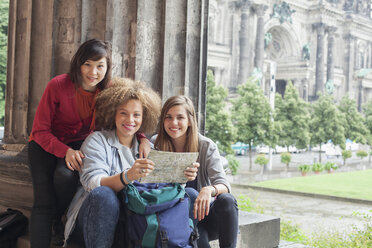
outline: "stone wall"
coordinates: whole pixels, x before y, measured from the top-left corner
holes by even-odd
[[[81,43],[92,38],[96,38],[111,41],[113,48],[113,75],[138,79],[145,81],[148,85],[159,92],[164,100],[173,95],[184,94],[190,97],[194,101],[202,131],[204,128],[207,33],[208,0],[155,0],[151,1],[141,0],[59,0],[55,1],[43,0],[10,0],[9,17],[9,29],[5,126],[4,143],[25,143],[31,130],[35,112],[45,87],[48,82],[53,76],[68,72],[69,64],[71,58]]]

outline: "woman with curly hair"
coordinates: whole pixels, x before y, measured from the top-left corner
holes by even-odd
[[[225,176],[222,161],[216,144],[208,138],[198,133],[196,115],[192,101],[188,97],[180,95],[171,97],[164,103],[160,118],[158,134],[155,141],[155,147],[162,151],[181,152],[199,152],[199,156],[197,161],[200,165],[196,179],[186,184],[186,191],[189,195],[192,202],[194,201],[193,207],[190,211],[190,218],[194,218],[194,225],[198,227],[200,236],[198,240],[198,247],[208,248],[210,240],[219,239],[220,247],[236,247],[238,230],[238,212],[237,203],[233,195],[230,193],[231,187]]]
[[[86,247],[112,247],[115,231],[120,211],[120,202],[116,194],[134,180],[147,176],[154,169],[154,164],[151,160],[138,158],[138,143],[134,133],[139,132],[150,134],[154,132],[157,125],[161,107],[161,100],[158,94],[141,82],[128,79],[114,79],[113,85],[99,94],[96,103],[96,127],[102,131],[97,131],[90,135],[84,142],[80,150],[85,154],[84,165],[80,174],[81,182],[83,187],[78,191],[69,209],[65,232],[66,241],[72,232],[73,239]]]

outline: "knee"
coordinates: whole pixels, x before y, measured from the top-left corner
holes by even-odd
[[[238,208],[236,199],[235,198],[232,194],[228,193],[225,193],[218,196],[215,203],[217,205],[215,206],[220,206],[219,209],[224,211],[227,212],[233,213],[235,212],[237,213]]]
[[[57,165],[54,174],[54,181],[58,184],[69,185],[73,185],[77,184],[79,179],[79,175],[77,171],[72,171],[67,168],[63,159],[58,159]]]
[[[115,191],[108,187],[104,186],[100,186],[91,191],[88,197],[89,197],[89,202],[96,207],[104,212],[108,212],[114,216],[118,216],[120,211],[120,202],[115,192]]]
[[[197,197],[199,193],[195,189],[190,187],[186,187],[185,190],[188,195],[189,196],[191,201],[194,202]]]

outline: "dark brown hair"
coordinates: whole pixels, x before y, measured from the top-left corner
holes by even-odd
[[[107,130],[112,130],[116,128],[115,118],[118,107],[123,104],[132,99],[140,100],[143,110],[143,116],[142,125],[138,131],[147,134],[152,134],[156,129],[161,109],[161,100],[159,95],[155,91],[148,87],[142,82],[138,81],[134,81],[128,78],[114,78],[110,86],[98,94],[96,101],[96,119],[95,117],[96,130],[106,129]]]
[[[107,61],[107,70],[105,76],[101,82],[97,84],[97,87],[102,90],[106,88],[111,79],[111,70],[112,66],[111,57],[111,45],[107,42],[95,39],[91,39],[83,43],[78,49],[71,61],[69,75],[72,81],[75,85],[77,87],[81,86],[82,82],[81,77],[81,66],[88,60],[97,61],[105,57]]]
[[[169,98],[164,104],[162,109],[159,123],[158,128],[158,135],[155,142],[155,147],[162,151],[170,151],[175,152],[175,148],[172,143],[171,138],[167,133],[164,128],[164,121],[166,116],[168,112],[172,107],[180,105],[184,107],[187,113],[188,121],[190,122],[190,126],[188,127],[186,135],[187,135],[185,147],[185,152],[198,152],[198,129],[195,110],[192,101],[188,97],[181,95],[175,96]]]

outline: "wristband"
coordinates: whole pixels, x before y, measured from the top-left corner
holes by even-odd
[[[215,192],[214,197],[217,197],[219,193],[217,187],[214,185],[211,186],[215,189]]]
[[[125,186],[127,186],[127,185],[123,179],[123,175],[124,171],[120,173],[120,179],[121,183]]]
[[[127,176],[127,172],[130,170],[128,169],[124,171],[124,175],[125,179],[128,183],[128,184],[132,184],[132,181],[129,180]]]

